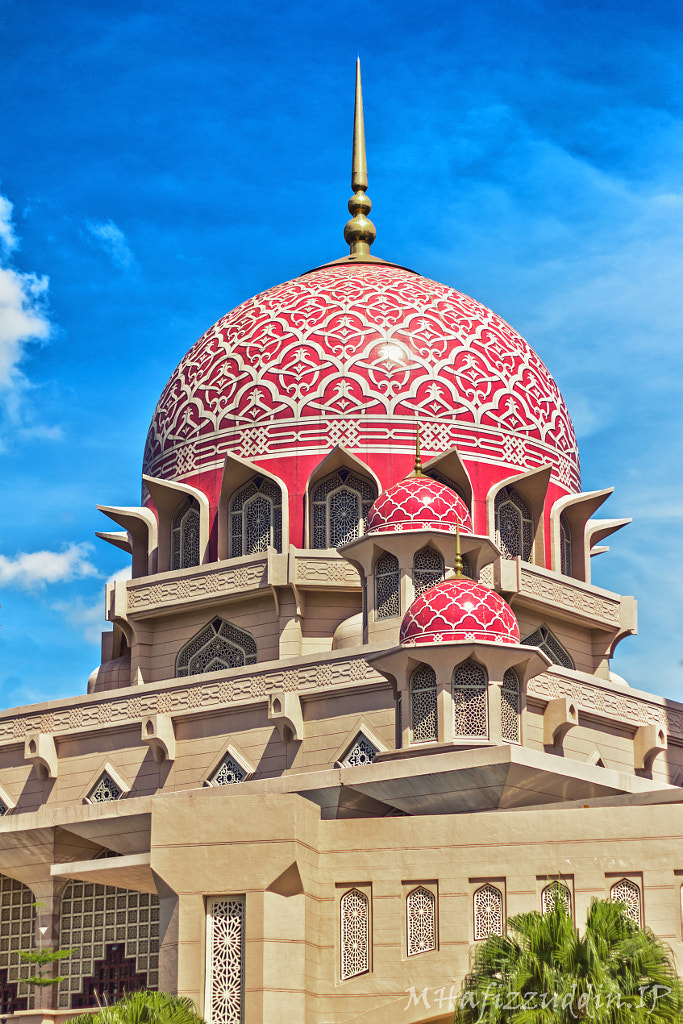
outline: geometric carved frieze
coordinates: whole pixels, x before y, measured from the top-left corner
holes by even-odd
[[[162,582],[128,586],[128,612],[132,613],[162,606],[199,600],[221,594],[227,594],[257,588],[266,583],[268,562],[264,557],[256,562],[228,569],[202,569],[193,574]]]
[[[552,579],[531,569],[521,568],[520,595],[533,597],[545,603],[574,613],[580,616],[617,628],[620,624],[620,601],[618,597],[611,599],[594,593],[585,587],[564,580]]]
[[[301,584],[318,584],[322,585],[349,584],[360,587],[360,579],[358,571],[345,559],[334,559],[327,556],[318,557],[312,556],[296,557],[296,583]]]
[[[578,680],[571,680],[550,672],[544,672],[531,679],[526,687],[528,695],[542,698],[549,701],[565,696],[577,704],[581,711],[637,728],[644,725],[661,725],[668,729],[669,733],[683,737],[683,713],[672,709],[661,707],[646,701]]]

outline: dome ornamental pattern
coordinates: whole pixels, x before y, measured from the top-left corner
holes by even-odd
[[[465,578],[444,581],[429,589],[412,603],[401,624],[400,643],[407,646],[432,643],[447,643],[460,641],[489,642],[507,644],[518,644],[520,637],[517,621],[507,602],[495,592],[480,584]]]
[[[455,491],[438,481],[426,476],[419,475],[407,478],[382,493],[375,501],[368,515],[367,530],[369,534],[394,531],[433,530],[455,533],[458,527],[465,533],[472,533],[472,522],[466,504]]]

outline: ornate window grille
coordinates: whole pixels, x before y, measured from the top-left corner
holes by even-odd
[[[171,568],[175,570],[198,566],[200,562],[200,509],[197,499],[190,495],[179,506],[173,516],[171,534]]]
[[[503,896],[501,891],[490,883],[486,883],[475,892],[473,900],[474,926],[474,940],[486,939],[489,935],[502,935],[504,928]]]
[[[413,559],[413,578],[415,597],[419,596],[429,589],[442,581],[445,575],[444,560],[438,551],[426,546],[415,553]]]
[[[565,514],[561,512],[560,517],[560,538],[561,560],[561,573],[567,576],[572,576],[572,554],[571,531],[567,522]]]
[[[369,741],[365,735],[361,731],[342,760],[342,765],[350,767],[361,766],[373,763],[379,750]]]
[[[520,734],[521,703],[519,679],[513,669],[508,669],[504,674],[503,683],[501,689],[501,725],[502,739],[507,742],[514,743],[520,743],[521,739]]]
[[[560,903],[568,915],[572,917],[572,900],[571,893],[568,887],[559,881],[555,880],[543,889],[541,896],[541,906],[543,915],[549,913],[554,909],[556,904]]]
[[[245,938],[245,896],[225,896],[211,898],[207,902],[206,980],[205,1013],[207,1024],[244,1024],[244,960]]]
[[[411,956],[430,951],[435,950],[437,945],[436,898],[434,893],[421,886],[409,893],[406,902],[407,936],[407,954]]]
[[[452,681],[454,717],[454,737],[479,738],[488,738],[488,681],[485,669],[471,660],[463,663],[455,668]]]
[[[135,960],[135,976],[142,976],[142,988],[156,989],[158,984],[159,940],[159,900],[156,895],[74,880],[68,883],[63,894],[61,904],[59,944],[61,948],[75,948],[74,954],[60,963],[59,972],[66,978],[59,986],[59,1008],[83,1007],[90,983],[97,973],[97,965],[107,957],[107,945],[121,943],[125,960]]]
[[[504,558],[510,559],[520,556],[525,561],[530,561],[534,535],[533,520],[529,506],[526,501],[514,487],[503,487],[497,494],[495,500],[495,515],[496,541]]]
[[[523,645],[537,647],[550,658],[554,664],[558,664],[569,669],[574,669],[574,662],[569,654],[546,625],[542,625],[528,636],[521,641]]]
[[[438,723],[436,674],[433,668],[424,664],[419,666],[412,672],[410,680],[411,718],[412,741],[416,743],[434,741],[438,739],[437,727]]]
[[[230,503],[229,519],[230,553],[232,558],[266,551],[269,545],[282,552],[282,496],[280,488],[272,481],[259,475],[250,481],[233,496]]]
[[[377,495],[377,488],[373,482],[345,468],[343,468],[316,484],[311,497],[312,519],[312,547],[318,549],[337,548],[364,534],[368,512]]]
[[[222,760],[219,766],[210,778],[211,785],[218,786],[237,784],[243,781],[247,777],[247,772],[234,758],[227,754]]]
[[[343,895],[340,902],[341,941],[340,972],[341,981],[370,971],[370,918],[368,897],[357,889],[353,889]]]
[[[88,797],[91,803],[96,803],[114,801],[120,800],[124,794],[122,789],[112,778],[106,770],[101,775]]]
[[[398,559],[392,554],[385,552],[376,560],[374,573],[375,579],[375,619],[382,619],[394,617],[400,615],[400,572]]]
[[[618,902],[624,904],[624,911],[625,915],[640,926],[642,918],[641,897],[640,887],[635,883],[625,878],[623,878],[613,885],[610,890],[610,897],[613,902]]]
[[[35,966],[24,962],[19,955],[19,950],[30,950],[34,948],[36,897],[28,887],[16,880],[0,875],[0,980],[4,980],[4,984],[0,984],[1,1008],[3,1014],[12,1014],[19,1010],[28,1010],[34,1001],[31,989],[25,983],[25,979],[35,973]]]
[[[255,639],[252,634],[223,619],[217,617],[199,631],[180,651],[176,660],[176,676],[185,676],[222,670],[256,663],[257,657],[257,647]]]

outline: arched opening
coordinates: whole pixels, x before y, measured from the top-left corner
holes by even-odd
[[[173,515],[171,529],[171,568],[175,570],[199,566],[201,557],[200,546],[200,510],[198,501],[194,496],[189,495],[180,504]]]
[[[232,496],[229,506],[229,519],[230,557],[237,557],[266,551],[268,547],[274,547],[278,552],[282,552],[282,492],[278,485],[261,475],[257,475]]]
[[[474,940],[482,940],[491,935],[502,935],[504,930],[503,894],[498,888],[487,882],[474,893],[473,901],[474,935]]]
[[[436,895],[425,887],[421,886],[409,892],[406,901],[407,956],[412,956],[437,949]]]
[[[572,900],[571,893],[568,887],[559,881],[555,880],[544,888],[541,895],[541,909],[543,914],[550,913],[558,903],[562,905],[566,913],[571,917],[572,915]]]
[[[508,669],[504,674],[501,690],[501,732],[503,741],[511,743],[521,743],[521,721],[521,700],[519,679],[514,669]]]
[[[625,915],[640,926],[642,918],[641,891],[639,886],[634,882],[626,878],[622,878],[610,888],[610,899],[614,902],[620,903],[624,905],[624,911]]]
[[[340,907],[340,979],[344,980],[368,972],[370,968],[370,921],[368,896],[355,888],[341,896]]]
[[[437,684],[435,670],[427,665],[423,664],[416,667],[412,673],[410,679],[411,738],[413,743],[436,742],[438,738]]]
[[[559,521],[560,531],[560,543],[561,571],[563,575],[572,576],[573,572],[571,531],[565,513],[561,512]]]
[[[454,737],[459,738],[488,738],[488,680],[486,669],[471,659],[455,667],[453,674],[452,685],[454,724]]]
[[[376,560],[374,570],[375,596],[375,618],[379,620],[400,616],[400,569],[398,559],[393,555],[384,551]]]
[[[427,546],[414,553],[413,560],[413,581],[415,597],[418,597],[430,588],[443,581],[445,574],[444,560],[441,554],[433,548]]]
[[[525,561],[530,561],[532,552],[534,535],[534,525],[530,506],[522,495],[513,486],[506,486],[499,490],[495,498],[495,518],[496,542],[505,558],[511,559],[519,556]]]
[[[310,494],[311,512],[311,547],[317,549],[336,548],[348,543],[365,533],[368,512],[377,495],[377,487],[373,481],[346,467],[342,467],[314,485]]]
[[[176,660],[176,676],[186,676],[229,669],[255,663],[257,659],[257,648],[256,641],[252,634],[223,619],[217,617],[204,627],[181,648]]]

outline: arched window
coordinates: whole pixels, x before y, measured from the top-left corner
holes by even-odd
[[[635,883],[625,878],[623,878],[613,885],[610,890],[610,899],[614,902],[618,902],[625,905],[624,911],[625,915],[640,926],[642,920],[641,893],[639,886]]]
[[[180,651],[176,660],[176,676],[185,676],[222,670],[256,663],[257,657],[257,648],[255,639],[250,633],[222,619],[217,617],[199,631]]]
[[[521,708],[519,679],[513,669],[508,669],[504,674],[503,683],[501,689],[501,725],[502,739],[507,742],[520,743],[520,716]]]
[[[474,924],[474,940],[486,939],[489,935],[502,935],[504,927],[503,896],[501,890],[487,882],[474,893],[473,902]]]
[[[25,963],[19,955],[20,950],[33,950],[35,943],[36,896],[26,885],[4,875],[0,875],[0,960],[0,1009],[3,1015],[13,1014],[20,1010],[27,1010],[33,1003],[32,988],[25,984],[25,979],[36,973],[34,965]]]
[[[374,573],[375,581],[375,619],[382,619],[394,617],[400,615],[400,573],[398,559],[392,554],[385,552],[376,560]]]
[[[520,642],[525,645],[539,648],[550,659],[552,663],[557,664],[569,669],[574,669],[574,662],[569,654],[547,626],[543,624]]]
[[[459,737],[486,738],[488,734],[487,674],[483,667],[471,660],[463,663],[455,668],[452,681],[454,716],[454,736]]]
[[[551,913],[557,903],[561,904],[568,915],[572,917],[572,903],[571,892],[567,886],[555,880],[543,889],[541,896],[541,908],[543,914]]]
[[[495,496],[495,518],[496,542],[500,548],[503,557],[510,559],[520,556],[524,561],[530,561],[534,535],[533,520],[529,506],[520,493],[513,487],[503,487]]]
[[[272,481],[259,475],[255,477],[234,494],[230,502],[229,515],[230,557],[237,557],[266,551],[269,546],[274,547],[277,551],[282,552],[282,496],[280,488]]]
[[[315,485],[311,497],[312,519],[312,547],[318,549],[337,548],[364,534],[368,511],[377,496],[377,488],[373,482],[343,467]]]
[[[572,555],[571,532],[563,511],[560,515],[560,541],[561,563],[561,573],[567,576],[572,576]]]
[[[430,951],[435,950],[437,945],[436,912],[436,898],[434,893],[421,886],[409,892],[406,903],[407,945],[407,955],[411,956]]]
[[[432,548],[426,546],[415,553],[413,559],[413,578],[415,597],[419,596],[430,588],[443,580],[445,574],[444,561],[439,552]]]
[[[190,495],[179,506],[173,514],[171,536],[171,568],[176,570],[200,565],[200,510],[198,500]]]
[[[438,740],[437,725],[437,690],[436,675],[434,669],[422,663],[413,671],[410,679],[411,723],[412,741],[416,743]]]
[[[340,902],[341,942],[340,975],[343,980],[368,972],[370,967],[369,912],[369,904],[368,897],[357,889],[353,889],[343,895]]]

